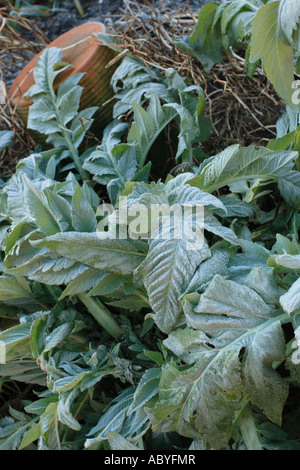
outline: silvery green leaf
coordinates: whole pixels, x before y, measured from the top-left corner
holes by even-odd
[[[64,392],[61,393],[59,398],[57,411],[58,413],[58,417],[59,421],[75,431],[80,431],[81,427],[80,423],[75,419],[71,412],[71,407],[74,401],[78,395],[78,391],[75,387],[73,390]]]
[[[12,131],[6,131],[2,130],[1,132],[0,130],[0,152],[1,152],[12,143],[14,132]]]
[[[23,175],[24,186],[25,192],[25,202],[27,210],[35,224],[47,235],[50,235],[59,232],[59,225],[51,211],[48,205],[47,200],[45,194],[41,191],[28,179],[26,175]]]
[[[65,231],[72,230],[73,227],[72,222],[72,206],[70,202],[65,198],[58,194],[48,188],[44,190],[45,197],[46,196],[49,207],[53,214],[55,214],[57,222],[59,225],[61,232]]]
[[[61,98],[59,95],[59,89],[57,96],[57,105],[61,113],[62,124],[65,126],[74,119],[78,112],[79,105],[82,92],[82,87],[76,86],[61,94]],[[64,88],[67,88],[67,84],[63,82]]]
[[[300,308],[300,279],[298,279],[290,288],[285,294],[280,297],[280,303],[285,312],[289,314],[291,314],[295,311]]]
[[[5,364],[0,364],[0,374],[3,379],[7,380],[20,382],[25,383],[37,384],[43,387],[47,386],[46,385],[46,378],[45,374],[41,369],[33,358],[30,351],[27,355],[23,354],[19,356],[18,354],[12,359],[11,359]]]
[[[285,354],[284,337],[280,319],[287,315],[275,316],[276,309],[273,305],[267,304],[259,294],[252,289],[229,280],[224,280],[222,276],[216,275],[204,293],[197,298],[191,294],[186,296],[184,306],[185,313],[188,325],[209,335],[209,343],[219,349],[220,353],[238,345],[246,347],[246,359],[243,367],[243,379],[247,386],[247,392],[254,403],[263,408],[266,415],[271,419],[279,423],[282,411],[287,395],[288,386],[272,366],[273,361],[282,360]],[[251,360],[256,362],[256,367],[250,365]],[[260,393],[263,388],[266,393]]]
[[[204,352],[210,348],[206,345],[209,343],[209,337],[202,331],[197,330],[187,327],[185,328],[178,328],[171,332],[168,336],[163,342],[164,346],[173,352],[173,354],[181,360],[188,364],[193,364],[202,358]]]
[[[204,291],[207,286],[212,279],[217,274],[224,276],[228,275],[228,265],[230,258],[230,253],[228,249],[224,248],[217,248],[214,250],[212,250],[212,256],[200,264],[189,284],[185,294],[195,292],[200,292]]]
[[[97,225],[96,214],[85,194],[83,189],[78,184],[74,192],[71,205],[72,205],[71,215],[72,219],[72,224],[74,228],[77,232],[95,232]]]
[[[107,305],[110,306],[116,307],[121,309],[125,309],[131,312],[135,312],[139,311],[143,308],[149,308],[149,303],[145,299],[141,298],[137,295],[130,295],[127,297],[125,297],[118,300],[107,302]]]
[[[121,142],[121,138],[127,129],[129,124],[115,120],[106,126],[103,132],[102,144],[86,158],[82,167],[87,170],[93,175],[93,179],[104,185],[108,185],[114,183],[118,188],[125,187],[125,183],[133,178],[137,169],[137,164],[135,152],[135,148],[129,144]],[[111,194],[111,199],[114,204],[116,197]]]
[[[224,214],[224,210],[215,209],[214,212],[218,215],[222,217],[226,216],[227,217],[238,217],[242,218],[249,217],[253,216],[255,212],[254,207],[238,198],[237,195],[230,194],[225,196],[221,196],[218,198],[220,202],[222,202],[225,208],[226,212]]]
[[[63,71],[62,69],[55,70],[55,67],[62,62],[62,58],[63,54],[61,49],[54,47],[52,47],[45,50],[38,59],[33,73],[36,85],[33,89],[28,91],[26,95],[30,97],[34,96],[36,94],[45,93],[49,93],[52,89],[53,84],[55,79],[57,75]]]
[[[30,419],[26,422],[19,421],[15,421],[9,417],[7,418],[2,418],[0,421],[0,450],[7,450],[5,451],[17,450],[24,434],[26,433],[30,424]]]
[[[161,76],[159,69],[146,67],[142,61],[137,58],[126,56],[114,73],[111,82],[112,87],[118,100],[114,106],[113,114],[114,118],[126,113],[132,108],[132,102],[134,101],[141,105],[151,96],[151,92],[156,94],[162,99],[167,102],[176,99],[176,92],[172,90],[168,89],[168,85],[164,81]]]
[[[7,271],[11,274],[16,275],[22,275],[26,276],[31,280],[51,285],[60,285],[68,283],[89,268],[85,264],[75,261],[63,256],[51,255],[49,257],[39,254],[32,260],[23,264],[21,262],[19,266],[14,266],[12,261],[12,267]]]
[[[205,230],[211,232],[234,245],[238,245],[239,241],[233,230],[225,226],[220,222],[219,222],[217,218],[212,215],[207,209],[205,209],[204,214],[204,226]]]
[[[274,255],[269,258],[268,263],[270,266],[274,266],[282,267],[294,270],[300,270],[300,254],[290,255],[292,254],[282,254],[278,255]]]
[[[108,273],[103,272],[101,279],[98,275],[98,282],[94,284],[94,285],[91,291],[90,289],[89,295],[105,295],[110,294],[116,291],[123,285],[126,280],[126,279],[118,274],[107,272]]]
[[[173,329],[180,324],[183,312],[180,297],[185,291],[189,282],[200,263],[210,256],[210,251],[206,242],[201,248],[189,251],[189,241],[183,237],[182,239],[171,238],[159,239],[151,241],[149,251],[145,260],[138,268],[137,273],[142,279],[148,294],[150,304],[155,314],[154,319],[159,328],[165,333],[169,333]]]
[[[195,113],[195,115],[192,115],[187,107],[179,103],[167,103],[164,107],[168,109],[172,110],[176,112],[179,118],[180,126],[180,132],[178,136],[178,143],[177,152],[175,158],[178,163],[180,156],[182,159],[182,161],[192,161],[192,156],[191,152],[193,143],[200,141],[200,131],[198,118],[200,113]]]
[[[131,274],[139,265],[144,260],[146,252],[146,244],[138,240],[133,240],[101,238],[97,233],[86,233],[67,232],[63,233],[59,233],[52,237],[47,237],[39,241],[31,242],[35,247],[45,247],[65,258],[82,263],[92,267],[122,274]]]
[[[246,351],[242,370],[243,384],[246,396],[250,397],[252,403],[262,409],[269,419],[279,425],[281,425],[281,414],[289,392],[288,384],[283,381],[281,376],[276,372],[272,366],[273,361],[282,361],[285,357],[285,342],[283,330],[280,321],[274,321],[256,333]]]
[[[252,268],[250,272],[244,281],[244,285],[248,286],[259,294],[267,304],[278,305],[280,295],[283,293],[283,289],[279,288],[276,282],[276,280],[271,270],[267,268],[263,268],[262,266],[258,266]]]
[[[189,181],[190,185],[198,187],[207,192],[212,192],[227,185],[230,186],[238,182],[244,182],[250,180],[260,180],[264,182],[276,181],[279,185],[279,189],[283,197],[287,198],[287,202],[291,201],[290,197],[287,193],[285,185],[293,183],[297,186],[293,190],[297,192],[298,183],[294,176],[293,169],[295,163],[296,153],[292,151],[272,151],[263,147],[256,147],[252,146],[243,148],[236,145],[232,145],[209,161],[206,166],[201,167],[200,174],[193,179]]]
[[[166,366],[163,370],[159,390],[159,400],[152,408],[146,409],[152,425],[152,430],[159,432],[175,432],[188,437],[205,439],[213,449],[220,449],[226,446],[232,432],[235,414],[240,407],[241,391],[240,367],[239,356],[240,346],[236,345],[220,354],[216,351],[208,351],[202,354],[202,358],[194,365],[188,368],[181,368],[172,363]]]
[[[287,202],[294,207],[298,208],[300,204],[300,176],[299,171],[293,170],[288,172],[287,171],[287,175],[283,175],[278,178],[278,187],[280,192],[282,196],[285,200]]]
[[[54,348],[61,342],[67,338],[69,336],[73,329],[73,327],[72,323],[66,323],[62,325],[61,325],[56,328],[54,328],[52,332],[48,335],[45,341],[45,345],[43,350],[43,354],[49,351]]]
[[[77,275],[67,286],[59,298],[61,299],[67,296],[71,296],[80,293],[88,291],[92,289],[97,285],[100,280],[104,275],[104,271],[98,270],[93,268],[89,268],[82,273]]]
[[[114,432],[109,432],[107,436],[110,446],[111,450],[128,451],[135,451],[142,450],[119,434]]]
[[[276,242],[273,248],[276,252],[277,254],[282,255],[286,254],[293,255],[298,255],[300,252],[300,245],[295,236],[292,240],[278,233],[277,235],[276,233]]]
[[[152,369],[148,369],[144,374],[140,380],[136,389],[133,396],[133,401],[131,405],[128,410],[128,415],[134,412],[145,405],[148,401],[158,393],[159,383],[161,375],[161,368],[154,368]]]
[[[108,409],[102,416],[96,426],[91,429],[88,434],[87,433],[88,438],[85,443],[85,447],[88,448],[95,443],[107,439],[108,433],[111,432],[120,432],[125,421],[128,410],[132,402],[133,398],[133,388],[127,388],[115,399],[113,403]],[[96,436],[93,438],[90,436]]]
[[[58,403],[50,403],[43,414],[41,415],[40,420],[40,426],[42,434],[47,446],[51,450],[61,450],[61,445],[58,427],[59,427],[58,420],[59,422],[58,415]]]
[[[24,282],[22,282],[22,279],[14,279],[10,277],[0,276],[0,301],[4,302],[11,301],[14,303],[14,300],[22,299],[25,302],[32,298],[32,292],[29,286],[24,279]]]
[[[91,107],[79,111],[72,121],[70,127],[71,132],[72,130],[72,138],[75,148],[78,149],[83,140],[85,136],[85,132],[90,128],[94,121],[93,117],[98,108],[96,107]]]
[[[162,131],[170,122],[176,116],[176,112],[170,110],[165,106],[162,107],[157,94],[151,93],[149,104],[146,110],[141,106],[137,102],[133,101],[132,106],[134,114],[134,121],[131,126],[128,135],[128,143],[136,146],[136,158],[140,165],[143,166],[145,162],[148,153],[152,145],[158,136]]]
[[[7,207],[9,211],[10,218],[15,222],[18,222],[24,219],[28,221],[30,215],[26,209],[25,189],[26,185],[26,176],[38,190],[42,190],[53,185],[54,181],[51,179],[41,171],[40,166],[43,158],[42,154],[31,154],[30,156],[22,160],[18,163],[16,171],[4,186],[2,190],[7,196]]]
[[[219,275],[215,275],[205,292],[200,296],[199,301],[192,311],[185,310],[187,318],[188,324],[196,329],[202,330],[211,336],[211,343],[217,346],[224,346],[232,341],[236,339],[249,330],[253,329],[271,317],[275,311],[275,307],[265,303],[261,296],[247,286],[243,286],[230,280],[226,280]]]
[[[1,345],[5,344],[5,359],[7,363],[17,357],[18,358],[23,355],[27,355],[30,351],[30,329],[31,325],[28,323],[22,323],[22,324],[9,328],[5,330],[0,333],[0,337]]]
[[[218,6],[217,2],[209,2],[200,9],[200,11],[197,22],[193,31],[187,38],[179,39],[175,41],[175,45],[188,54],[189,54],[201,62],[206,72],[209,72],[213,65],[222,60],[222,46],[220,37],[213,29],[213,24]]]

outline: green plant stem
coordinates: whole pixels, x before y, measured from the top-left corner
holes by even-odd
[[[260,442],[259,437],[253,417],[249,404],[245,408],[239,422],[239,428],[246,446],[248,450],[264,450]]]
[[[89,179],[89,177],[87,173],[82,167],[78,154],[70,138],[69,137],[68,132],[62,129],[64,136],[71,154],[72,158],[81,177],[83,181]]]
[[[52,87],[50,86],[49,88],[53,104],[55,109],[56,117],[66,142],[71,154],[71,156],[80,175],[82,179],[83,180],[84,180],[88,179],[88,175],[87,173],[82,167],[77,150],[76,149],[73,144],[72,140],[70,138],[68,130],[66,130],[63,121],[61,117],[60,111],[57,105],[57,98],[55,93]]]
[[[122,334],[122,329],[118,324],[113,318],[110,312],[102,303],[98,298],[89,296],[88,297],[86,293],[78,294],[78,297],[84,305],[85,305],[89,312],[100,325],[112,336],[116,339]]]

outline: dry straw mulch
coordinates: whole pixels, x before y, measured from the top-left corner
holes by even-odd
[[[161,3],[159,8],[155,8],[150,2],[146,1],[141,4],[134,0],[124,0],[124,10],[113,19],[113,24],[108,25],[108,34],[112,34],[122,45],[122,51],[119,56],[119,60],[128,52],[142,59],[149,67],[154,65],[162,69],[173,67],[176,71],[204,89],[207,99],[205,113],[212,124],[213,130],[211,137],[202,144],[203,151],[209,155],[214,155],[229,145],[237,143],[246,146],[252,144],[264,145],[268,140],[276,136],[275,124],[283,109],[283,104],[266,78],[262,70],[258,68],[252,80],[245,72],[243,55],[234,50],[230,56],[226,54],[222,62],[214,66],[210,73],[205,73],[199,62],[181,51],[173,44],[173,39],[189,36],[197,21],[197,12],[191,11],[187,0],[185,5],[172,12]],[[15,11],[15,20],[19,27],[18,31],[7,23],[11,7],[0,8],[0,78],[2,85],[2,100],[5,93],[5,77],[17,73],[27,60],[44,48],[49,41],[44,33],[33,21],[20,16]],[[34,147],[34,143],[12,106],[6,92],[5,104],[0,105],[0,130],[14,129],[14,144],[0,154],[0,174],[5,175],[12,173],[18,160],[27,156]]]

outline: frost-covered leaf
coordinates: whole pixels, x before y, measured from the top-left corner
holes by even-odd
[[[128,135],[128,143],[136,146],[136,158],[141,167],[144,165],[148,153],[152,145],[158,136],[167,125],[173,120],[176,115],[176,111],[161,106],[158,95],[151,93],[149,104],[146,110],[136,102],[132,101],[132,107],[134,115],[134,121],[131,126]]]
[[[109,432],[120,432],[124,423],[129,408],[132,402],[133,398],[133,390],[129,388],[122,392],[114,402],[103,415],[100,419],[98,423],[92,428],[88,434],[88,438],[85,444],[86,449],[96,442],[99,442],[108,438],[107,437]],[[90,437],[96,434],[96,437],[92,438]]]
[[[80,101],[82,89],[78,84],[83,75],[71,76],[61,83],[56,91],[54,82],[56,77],[71,65],[62,62],[63,53],[61,49],[54,47],[50,47],[45,49],[37,61],[33,74],[35,83],[27,92],[27,96],[33,99],[33,103],[29,108],[28,120],[27,124],[28,128],[38,132],[47,136],[46,141],[57,148],[68,149],[69,154],[82,178],[86,176],[82,169],[81,163],[78,152],[78,148],[84,136],[85,131],[89,129],[93,121],[92,117],[98,108],[94,107],[84,110],[83,114],[79,112]],[[85,118],[81,122],[79,118]]]
[[[277,255],[273,255],[269,257],[268,264],[271,266],[277,266],[287,268],[293,270],[300,270],[300,254],[290,255],[292,254],[281,254]]]
[[[188,302],[189,296],[187,296],[185,310],[188,324],[194,328],[205,332],[210,337],[209,343],[220,349],[229,347],[233,344],[241,344],[248,347],[249,359],[255,356],[257,362],[259,354],[262,362],[259,367],[263,367],[266,373],[256,374],[254,368],[246,360],[247,373],[243,368],[248,385],[251,384],[250,399],[260,407],[263,400],[264,412],[273,420],[279,422],[282,410],[287,394],[287,387],[278,374],[272,369],[272,360],[280,360],[285,354],[283,331],[275,314],[276,309],[272,304],[267,304],[259,294],[249,287],[240,285],[216,275],[204,293],[199,296],[198,304],[194,305]],[[262,388],[269,391],[266,399],[262,398],[260,405],[257,398]],[[271,340],[267,341],[262,339],[270,336]],[[262,343],[265,349],[262,356]],[[272,405],[276,402],[276,407]]]
[[[102,270],[98,270],[93,268],[86,269],[82,274],[78,274],[67,286],[59,298],[61,299],[67,296],[71,296],[80,293],[93,289],[98,283],[104,275],[104,273]]]
[[[145,260],[138,269],[138,273],[142,278],[148,293],[150,304],[155,314],[154,319],[157,324],[162,331],[167,333],[180,324],[182,313],[182,308],[180,297],[185,291],[190,280],[199,264],[210,255],[210,251],[206,243],[202,248],[191,251],[188,250],[188,239],[182,239],[170,238],[168,239],[154,240],[151,242],[148,254]]]
[[[153,430],[160,432],[175,432],[188,437],[205,439],[215,450],[226,446],[232,432],[235,412],[239,409],[239,403],[241,395],[239,352],[239,346],[227,350],[222,354],[212,351],[202,354],[202,358],[194,366],[180,370],[174,362],[165,367],[162,373],[159,390],[159,402],[147,411],[152,424]]]
[[[31,242],[34,246],[43,248],[44,247],[49,249],[63,257],[73,261],[76,261],[92,267],[122,274],[131,274],[136,268],[145,258],[146,247],[144,242],[136,240],[101,239],[97,233],[81,233],[69,232],[57,234],[52,237],[47,237],[39,241]]]
[[[283,309],[289,314],[291,314],[296,310],[300,308],[300,279],[298,279],[290,288],[285,294],[280,297],[280,303]]]
[[[200,169],[199,175],[188,181],[188,183],[210,193],[218,189],[227,185],[231,188],[232,192],[239,192],[243,194],[245,202],[251,202],[255,194],[249,185],[241,186],[241,182],[258,181],[261,185],[274,181],[278,182],[278,186],[281,193],[288,203],[297,206],[300,195],[300,182],[293,169],[297,153],[292,151],[278,151],[274,152],[263,147],[256,147],[252,146],[243,148],[236,145],[232,145],[214,157],[210,158],[207,164],[202,166]],[[290,195],[288,189],[293,190]]]
[[[185,293],[200,292],[204,291],[213,277],[217,274],[225,276],[228,274],[228,265],[230,258],[230,253],[228,249],[220,247],[212,251],[212,256],[208,259],[201,263],[199,267],[196,271]]]
[[[111,432],[107,435],[111,450],[128,451],[136,451],[141,450],[136,446],[119,434],[114,432]]]
[[[158,394],[159,382],[161,375],[161,368],[154,368],[152,369],[148,369],[144,374],[140,381],[136,389],[133,397],[133,401],[128,411],[129,414],[132,413],[142,407],[153,397]]]

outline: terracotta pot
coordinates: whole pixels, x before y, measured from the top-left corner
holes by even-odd
[[[110,87],[110,81],[117,64],[108,68],[104,67],[118,54],[107,46],[102,46],[93,33],[105,32],[105,26],[99,22],[88,22],[70,30],[56,39],[45,48],[57,47],[63,50],[63,60],[73,66],[57,76],[55,83],[55,88],[70,75],[85,72],[85,74],[80,81],[80,85],[84,88],[82,92],[80,104],[80,110],[93,106],[99,106],[99,109],[95,115],[94,132],[100,131],[112,120],[112,108],[114,103],[111,101],[104,106],[101,106],[113,97],[113,93]],[[43,52],[42,50],[24,67],[13,83],[9,91],[10,98],[23,122],[26,126],[28,115],[29,107],[33,102],[29,99],[24,100],[24,96],[30,87],[35,83],[33,75],[34,68],[38,59]],[[33,135],[37,143],[45,140],[45,137],[34,132]]]

